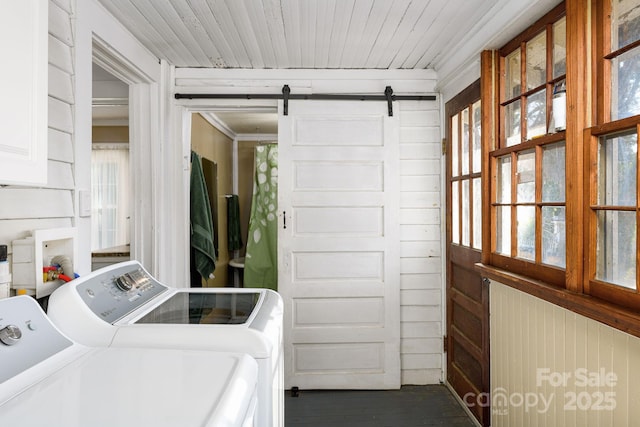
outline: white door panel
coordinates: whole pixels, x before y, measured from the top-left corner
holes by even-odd
[[[279,233],[279,290],[285,302],[285,386],[306,389],[338,388],[396,388],[400,386],[399,257],[399,127],[397,117],[388,117],[386,103],[353,101],[289,101],[289,116],[283,116],[280,105],[279,136],[279,208],[283,217]]]

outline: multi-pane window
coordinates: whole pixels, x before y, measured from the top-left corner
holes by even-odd
[[[564,140],[517,152],[496,158],[496,200],[493,205],[496,217],[496,241],[495,252],[508,257],[515,257],[535,263],[565,268],[566,259],[565,212],[565,147]]]
[[[611,130],[592,129],[590,142],[590,160],[597,168],[590,176],[590,214],[587,219],[589,226],[590,258],[594,261],[590,267],[590,282],[588,288],[591,294],[598,295],[604,292],[623,306],[640,302],[638,291],[638,216],[640,212],[640,204],[638,200],[638,148],[639,120],[634,120],[636,124],[620,122],[612,126]],[[618,296],[606,292],[616,288],[631,291]]]
[[[515,287],[532,292],[553,302],[640,336],[637,320],[606,304],[611,303],[637,311],[640,306],[640,154],[638,150],[640,130],[640,0],[604,0],[595,2],[572,2],[567,11],[563,2],[503,47],[498,53],[497,77],[493,54],[483,56],[483,102],[494,107],[485,124],[485,134],[489,123],[495,124],[496,139],[488,138],[489,185],[487,210],[490,214],[491,248],[484,247],[483,260],[487,270]],[[541,283],[566,287],[570,292],[537,286]]]
[[[566,20],[563,6],[555,9],[521,36],[505,46],[500,52],[501,61],[500,114],[500,135],[498,147],[490,153],[493,182],[491,210],[492,216],[492,263],[499,266],[508,266],[513,271],[544,278],[560,286],[564,280],[562,270],[566,265],[565,144],[566,111],[565,107],[566,69]]]
[[[467,106],[458,113],[452,116],[450,124],[451,134],[451,239],[452,243],[477,249],[481,249],[482,239],[482,211],[481,162],[482,158],[481,143],[481,111],[480,100]]]
[[[611,120],[620,119],[640,114],[640,3],[636,0],[612,0],[611,5],[611,35],[609,53],[605,58],[610,60],[611,72],[611,101],[610,112]]]
[[[557,117],[552,114],[553,97],[564,90],[566,69],[566,18],[562,18],[542,27],[539,33],[528,40],[523,41],[503,57],[503,71],[504,81],[502,93],[503,139],[502,146],[512,146],[564,128],[563,123],[557,123]]]
[[[636,265],[636,254],[637,162],[637,131],[628,131],[620,134],[606,135],[599,138],[597,149],[597,205],[593,207],[597,218],[597,253],[596,278],[618,285],[635,289]]]
[[[584,290],[593,296],[636,308],[640,305],[640,293],[638,287],[639,250],[638,245],[638,220],[640,213],[638,178],[638,138],[640,118],[640,0],[610,0],[596,3],[596,23],[601,29],[593,44],[597,47],[594,57],[597,68],[595,83],[597,90],[595,101],[597,126],[590,128],[583,142],[588,145],[588,156],[584,159],[590,170],[585,183],[588,190],[585,242],[587,261]]]

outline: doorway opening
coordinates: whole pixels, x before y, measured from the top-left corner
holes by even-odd
[[[129,85],[94,63],[92,67],[92,123],[91,158],[91,234],[92,270],[130,259],[130,229],[131,171],[129,157]]]
[[[256,148],[268,143],[277,143],[277,122],[278,118],[275,107],[248,107],[229,109],[224,108],[190,112],[190,149],[200,155],[211,211],[214,234],[213,238],[216,251],[216,265],[212,276],[202,281],[202,286],[243,286],[244,268],[254,185],[254,155]],[[199,285],[197,276],[191,279],[192,285]],[[232,208],[237,203],[237,212]]]

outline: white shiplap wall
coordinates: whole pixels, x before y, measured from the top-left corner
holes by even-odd
[[[491,389],[493,393],[492,426],[559,426],[570,427],[593,426],[638,426],[640,416],[640,339],[613,328],[492,280],[490,288]]]
[[[48,177],[46,185],[37,188],[18,186],[8,186],[0,188],[0,244],[7,244],[11,253],[11,241],[29,235],[32,229],[67,227],[73,224],[74,210],[73,193],[74,187],[73,162],[73,130],[74,126],[73,113],[74,98],[73,87],[74,70],[73,57],[74,39],[72,26],[73,0],[49,0],[49,60],[48,141]]]
[[[401,274],[399,278],[401,290],[401,352],[402,384],[433,384],[441,381],[443,368],[442,323],[443,316],[442,299],[443,290],[441,242],[441,139],[439,101],[399,101],[400,133],[400,222]],[[386,85],[392,85],[395,94],[432,94],[436,84],[436,74],[430,70],[244,70],[176,69],[176,91],[183,93],[280,93],[283,84],[289,84],[293,93],[381,93]],[[192,108],[216,105],[211,100],[179,101]],[[220,101],[218,105],[227,105]]]
[[[442,305],[443,281],[441,271],[441,169],[440,118],[438,101],[401,101],[400,106],[400,205],[401,307],[401,354],[402,384],[437,384],[442,378],[442,321],[443,316]]]

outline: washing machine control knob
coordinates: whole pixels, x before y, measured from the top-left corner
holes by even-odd
[[[0,341],[4,344],[10,346],[16,344],[20,340],[22,336],[22,332],[17,326],[13,325],[8,325],[0,330]]]
[[[130,291],[133,287],[135,283],[129,275],[125,274],[115,279],[115,283],[118,288],[123,291],[126,292]]]

